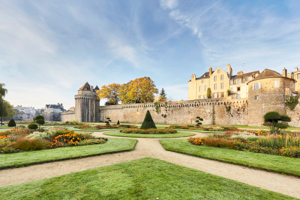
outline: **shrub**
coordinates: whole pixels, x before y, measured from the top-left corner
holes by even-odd
[[[69,145],[78,145],[79,142],[87,138],[82,134],[78,133],[73,133],[69,132],[68,134],[58,135],[58,136],[54,138],[54,142],[67,143]]]
[[[141,129],[152,129],[150,128],[156,129],[156,126],[148,109],[145,117],[145,118],[141,127]]]
[[[209,88],[207,88],[207,98],[210,99],[211,97],[211,89]]]
[[[5,154],[14,153],[22,152],[22,150],[10,148],[3,148],[1,151],[1,153]]]
[[[15,121],[13,120],[15,119],[11,119],[8,124],[9,127],[15,127],[16,125]]]
[[[120,123],[118,119],[117,125],[120,125]]]
[[[274,112],[269,112],[264,115],[264,125],[270,127],[270,132],[274,134],[277,133],[278,130],[282,129],[286,129],[288,126],[288,124],[284,122],[290,122],[291,120],[291,118],[289,116],[285,115],[281,115],[277,112],[273,111]]]
[[[190,137],[188,140],[189,142],[195,145],[204,145],[204,143],[203,138],[195,137]]]
[[[49,141],[42,139],[38,138],[34,139],[23,138],[20,138],[16,141],[11,143],[6,146],[8,148],[18,149],[23,151],[36,150],[40,150],[44,149],[49,145]]]
[[[38,125],[35,123],[30,123],[28,126],[29,129],[34,129],[34,130],[38,128]]]

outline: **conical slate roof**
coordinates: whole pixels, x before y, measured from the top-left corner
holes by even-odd
[[[79,89],[80,91],[85,90],[89,90],[90,92],[90,86],[88,82],[87,82]]]

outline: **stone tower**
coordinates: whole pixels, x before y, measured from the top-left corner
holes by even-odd
[[[94,90],[92,85],[91,87],[87,81],[78,91],[78,95],[75,95],[75,119],[76,119],[80,122],[98,122],[100,117],[99,108],[100,101],[98,100],[96,92],[97,88],[100,89],[96,86]]]
[[[248,83],[248,119],[249,117],[248,126],[262,126],[263,121],[263,117],[267,112],[276,111],[282,114],[286,114],[285,102],[287,97],[292,95],[295,90],[295,80],[288,77],[286,71],[284,70],[282,75],[276,71],[265,69],[262,73]]]

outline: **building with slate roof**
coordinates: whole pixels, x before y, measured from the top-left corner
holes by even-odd
[[[209,87],[211,91],[211,99],[217,99],[229,97],[232,99],[239,99],[248,97],[248,90],[247,83],[258,75],[260,71],[255,71],[251,72],[243,73],[243,71],[238,72],[237,75],[232,75],[232,69],[230,64],[228,64],[226,73],[222,69],[218,67],[214,72],[210,66],[208,73],[206,71],[202,76],[197,78],[195,74],[192,75],[191,79],[188,84],[188,100],[203,99],[207,99],[207,91]],[[231,90],[229,95],[228,90]]]

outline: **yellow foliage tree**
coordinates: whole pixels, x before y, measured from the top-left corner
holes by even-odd
[[[118,103],[120,100],[120,91],[121,85],[116,83],[114,83],[107,85],[103,85],[100,90],[97,91],[98,97],[99,99],[106,98],[108,99],[108,103],[112,105],[118,104]]]
[[[150,77],[141,77],[122,85],[120,89],[120,97],[123,104],[133,103],[137,101],[140,103],[144,103],[153,102],[154,100],[154,94],[159,92],[158,91],[158,90],[153,82]]]

